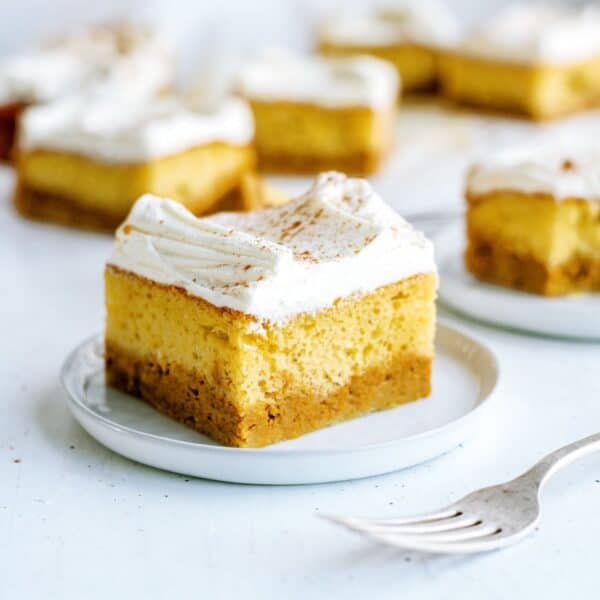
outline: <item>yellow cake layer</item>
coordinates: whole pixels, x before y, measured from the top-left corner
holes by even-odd
[[[549,294],[557,294],[584,289],[598,289],[600,283],[600,203],[576,199],[557,200],[547,195],[530,195],[508,191],[500,191],[468,198],[467,223],[468,246],[467,251],[467,267],[479,277],[510,285],[512,280],[516,287]]]
[[[101,162],[88,157],[51,150],[36,150],[24,153],[19,157],[18,166],[19,186],[24,189],[60,198],[89,212],[101,214],[108,220],[122,220],[128,213],[134,202],[144,193],[151,193],[171,198],[180,202],[196,214],[202,214],[227,193],[238,185],[243,174],[251,170],[255,163],[255,155],[252,148],[244,146],[231,146],[220,142],[193,148],[177,154],[137,164]]]
[[[499,192],[470,197],[467,215],[468,230],[487,239],[497,240],[517,253],[529,256],[537,260],[553,265],[566,261],[576,254],[600,254],[600,203],[574,199],[558,201],[548,195],[529,195],[511,191]]]
[[[367,107],[327,108],[305,103],[251,101],[255,124],[255,143],[261,166],[278,171],[316,172],[329,169],[336,169],[356,174],[373,172],[392,146],[395,123],[395,114],[393,108],[383,111],[375,111]]]
[[[361,55],[370,55],[387,61],[393,64],[400,76],[402,92],[416,92],[430,90],[436,85],[438,73],[438,62],[437,53],[432,49],[414,44],[406,44],[390,46],[375,46],[341,45],[326,43],[322,43],[319,50],[324,54],[334,56]]]
[[[439,66],[441,87],[445,96],[455,101],[484,108],[514,111],[538,120],[549,119],[600,103],[600,57],[581,63],[570,65],[529,65],[481,59],[453,54],[446,54],[440,58]]]
[[[436,279],[434,275],[420,275],[380,288],[372,293],[339,301],[333,306],[313,314],[302,314],[282,324],[267,324],[261,332],[252,317],[232,310],[218,308],[177,288],[160,285],[109,266],[106,272],[106,309],[107,374],[109,382],[140,396],[164,412],[228,445],[259,446],[300,435],[316,428],[376,409],[392,406],[427,395],[430,388],[430,365],[433,354]]]

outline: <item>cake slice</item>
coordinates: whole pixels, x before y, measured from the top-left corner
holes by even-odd
[[[106,379],[110,385],[139,397],[163,413],[227,446],[260,447],[376,410],[389,408],[429,395],[434,345],[436,274],[431,243],[393,211],[371,189],[366,181],[330,172],[320,176],[308,193],[282,206],[248,213],[224,213],[197,219],[180,204],[148,195],[141,198],[117,233],[115,250],[106,267]]]
[[[0,63],[0,160],[9,160],[13,151],[17,119],[22,110],[26,107],[55,101],[99,83],[122,86],[139,95],[155,96],[170,89],[174,81],[174,68],[172,55],[168,47],[154,31],[126,23],[119,23],[111,25],[100,25],[73,32],[33,49],[3,59]]]
[[[596,148],[581,148],[574,151],[524,149],[507,153],[472,167],[467,177],[467,235],[466,268],[480,279],[544,295],[558,295],[581,291],[600,290],[600,150]]]
[[[114,229],[127,215],[137,198],[146,192],[167,196],[182,203],[195,214],[203,214],[213,210],[241,185],[241,179],[255,167],[255,153],[252,146],[253,126],[251,111],[242,100],[232,98],[223,102],[215,112],[199,113],[179,98],[169,97],[149,101],[143,96],[134,97],[117,93],[80,95],[45,106],[27,109],[22,116],[18,145],[18,183],[15,199],[16,208],[24,216],[84,227]]]
[[[371,173],[377,170],[392,146],[395,124],[396,101],[399,87],[397,75],[392,65],[371,57],[354,57],[330,59],[317,56],[299,57],[286,54],[273,54],[248,64],[241,70],[236,87],[252,108],[255,122],[255,143],[261,168],[269,171],[289,173],[316,173],[323,170],[336,169],[357,174]]]
[[[411,0],[360,13],[348,11],[336,15],[323,22],[317,33],[317,43],[321,52],[330,56],[369,55],[388,61],[394,65],[401,79],[403,93],[422,92],[432,91],[438,84],[438,57],[441,50],[454,43],[458,34],[458,24],[445,5],[425,0]]]
[[[513,112],[538,120],[550,119],[600,103],[600,11],[595,7],[570,9],[541,4],[524,4],[508,7],[488,22],[475,28],[455,47],[443,53],[440,63],[441,88],[445,96],[460,103],[490,109]]]

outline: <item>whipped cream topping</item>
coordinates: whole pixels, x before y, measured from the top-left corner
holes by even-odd
[[[149,100],[142,95],[123,95],[119,93],[110,93],[103,89],[107,93],[82,94],[49,104],[26,109],[21,117],[18,144],[19,150],[52,149],[78,154],[106,162],[116,162],[135,163],[176,153],[193,147],[215,142],[222,142],[234,145],[245,145],[251,143],[254,129],[251,111],[243,100],[236,98],[226,99],[216,111],[205,113],[196,111],[182,100],[175,97],[171,97]]]
[[[48,102],[83,89],[104,80],[112,85],[120,84],[125,90],[141,94],[154,94],[170,86],[173,81],[173,65],[169,50],[156,34],[150,31],[124,24],[112,26],[98,26],[57,40],[41,48],[7,58],[0,62],[0,104],[23,103],[27,104]]]
[[[327,173],[319,176],[311,189],[304,195],[280,207],[245,213],[221,213],[210,217],[196,218],[180,204],[148,195],[139,199],[125,222],[117,232],[115,250],[108,263],[162,284],[176,286],[219,307],[227,307],[252,316],[259,321],[279,322],[300,313],[313,312],[332,305],[337,299],[372,291],[377,288],[417,274],[435,272],[432,243],[416,231],[377,195],[365,180],[348,178],[340,173]]]
[[[467,193],[476,195],[508,190],[531,194],[547,194],[559,201],[568,198],[577,198],[595,201],[600,201],[600,146],[588,147],[553,149],[539,147],[523,148],[502,153],[485,161],[472,166],[467,177]]]
[[[600,9],[591,5],[577,10],[541,4],[510,5],[488,22],[465,36],[458,48],[463,53],[494,59],[529,64],[567,64],[585,60],[600,54]]]
[[[438,47],[447,45],[456,41],[459,34],[458,22],[445,5],[433,1],[406,0],[387,7],[364,13],[348,13],[329,18],[321,26],[318,32],[318,37],[321,43],[345,46],[362,46],[367,47],[388,46],[409,43]]]
[[[397,73],[391,64],[375,58],[364,56],[356,57],[328,58],[317,56],[300,57],[284,53],[272,53],[262,59],[246,65],[239,74],[237,86],[241,94],[252,100],[273,101],[282,101],[289,100],[332,107],[345,106],[366,106],[377,109],[394,106],[398,95],[399,83]]]

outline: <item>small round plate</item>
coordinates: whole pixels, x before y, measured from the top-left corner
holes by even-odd
[[[498,369],[493,353],[479,342],[447,325],[439,324],[436,339],[436,357],[433,369],[433,393],[427,398],[386,411],[371,414],[261,449],[242,449],[225,447],[161,415],[144,402],[105,386],[104,379],[101,335],[83,342],[66,360],[62,373],[62,381],[69,395],[68,404],[74,416],[85,429],[103,445],[131,459],[154,467],[189,475],[230,482],[258,484],[304,484],[345,480],[381,474],[417,464],[449,451],[476,431],[489,406],[489,400],[498,378]]]
[[[522,331],[550,336],[600,341],[600,293],[584,293],[561,297],[546,297],[479,281],[464,269],[463,255],[465,235],[461,227],[453,225],[435,238],[436,255],[440,274],[439,300],[451,309],[468,317],[503,327]]]

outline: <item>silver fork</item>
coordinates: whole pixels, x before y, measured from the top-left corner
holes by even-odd
[[[445,508],[431,513],[411,517],[390,519],[369,519],[323,515],[327,519],[382,542],[408,550],[445,554],[463,554],[495,550],[518,542],[534,529],[540,518],[540,492],[544,485],[555,473],[575,460],[600,449],[600,434],[595,434],[565,446],[548,455],[522,475],[511,481],[474,492]]]

